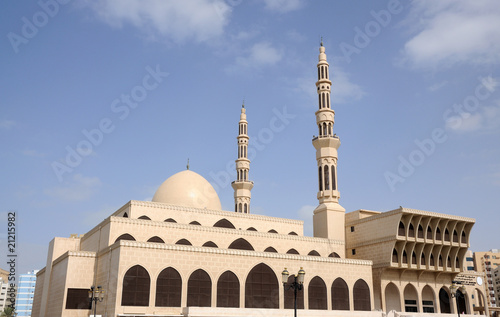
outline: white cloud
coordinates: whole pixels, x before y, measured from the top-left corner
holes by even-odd
[[[11,120],[3,120],[1,121],[0,122],[0,129],[3,129],[8,130],[15,126],[16,124],[16,122]]]
[[[179,1],[149,0],[150,1],[130,0],[95,0],[97,1],[86,0],[86,4],[94,10],[99,17],[107,23],[115,27],[121,27],[125,24],[131,24],[143,31],[150,37],[156,38],[159,35],[177,43],[182,43],[188,40],[193,40],[197,42],[205,42],[222,35],[225,26],[228,22],[231,11],[231,7],[222,0],[201,0]]]
[[[101,182],[98,177],[85,177],[80,174],[75,174],[71,181],[67,182],[62,186],[47,189],[43,192],[47,195],[55,198],[60,200],[69,201],[83,201],[89,199],[97,190],[101,186]]]
[[[255,44],[246,52],[245,56],[241,56],[236,58],[235,63],[226,68],[226,71],[230,72],[234,72],[243,69],[258,69],[264,66],[272,66],[276,64],[283,59],[283,50],[273,47],[271,43],[267,42],[260,42]]]
[[[298,217],[299,219],[304,221],[304,235],[307,236],[313,236],[313,212],[316,207],[316,206],[307,205],[303,205],[297,212]]]
[[[416,68],[427,68],[434,69],[451,66],[457,63],[490,64],[500,62],[500,7],[497,0],[472,1],[466,0],[446,0],[440,1],[428,0],[412,1],[410,13],[404,24],[410,26],[416,34],[406,43],[402,52],[403,63]]]
[[[497,104],[492,106],[483,106],[473,113],[462,113],[461,115],[457,115],[450,118],[446,122],[446,128],[451,131],[459,133],[470,132],[486,132],[495,131],[500,128],[500,102],[497,102]]]
[[[265,4],[265,8],[270,11],[273,11],[281,13],[286,13],[292,11],[298,10],[298,9],[302,8],[303,4],[304,4],[302,0],[263,0]]]

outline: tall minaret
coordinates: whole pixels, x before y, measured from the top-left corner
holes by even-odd
[[[242,106],[239,124],[239,133],[237,138],[238,148],[238,157],[236,161],[236,168],[237,176],[236,181],[231,182],[234,190],[235,206],[235,212],[246,213],[250,213],[250,208],[251,190],[253,187],[253,183],[248,177],[250,165],[250,161],[248,158],[248,143],[249,139],[248,134],[248,123],[246,119],[246,112],[244,104]]]
[[[338,203],[340,195],[337,189],[337,169],[338,149],[340,145],[340,141],[338,137],[332,133],[333,129],[335,112],[331,108],[330,98],[331,86],[331,82],[329,79],[329,66],[322,41],[321,42],[318,66],[318,80],[316,83],[318,98],[319,109],[316,113],[316,120],[319,132],[318,137],[314,137],[312,142],[316,150],[316,155],[318,170],[318,184],[319,190],[317,196],[319,203],[318,207],[314,211],[313,221],[314,229],[314,236],[345,241],[345,209]]]

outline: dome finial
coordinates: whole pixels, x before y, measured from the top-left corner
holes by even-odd
[[[243,98],[242,104],[242,108],[245,108],[245,99]]]
[[[187,160],[187,166],[186,167],[188,171],[189,169],[189,157]]]
[[[320,45],[322,48],[323,44],[323,38],[321,35],[320,41]]]

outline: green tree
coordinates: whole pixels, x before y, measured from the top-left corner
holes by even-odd
[[[12,317],[16,316],[14,314],[14,308],[10,307],[5,307],[1,314],[0,313],[0,317]]]

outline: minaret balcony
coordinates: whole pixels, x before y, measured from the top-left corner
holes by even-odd
[[[323,149],[331,148],[332,149],[338,149],[340,146],[340,139],[336,136],[321,136],[313,138],[312,143],[316,150]]]
[[[313,136],[313,140],[312,138],[313,141],[317,139],[324,138],[332,138],[339,139],[339,137],[335,134],[333,135],[329,134],[327,135],[317,136]]]

